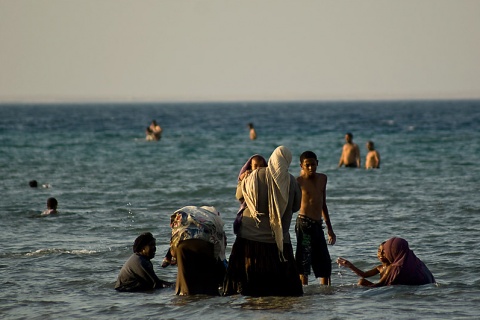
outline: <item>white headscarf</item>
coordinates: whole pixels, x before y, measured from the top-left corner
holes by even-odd
[[[280,146],[275,149],[270,157],[266,171],[266,179],[268,191],[268,202],[270,222],[270,226],[280,253],[280,259],[284,261],[283,252],[283,229],[281,220],[287,206],[289,198],[290,176],[288,169],[292,159],[292,155],[288,148]],[[260,216],[266,214],[257,211],[258,207],[258,190],[258,170],[254,170],[249,176],[242,181],[242,192],[246,203],[250,211],[251,216],[258,225]]]
[[[274,151],[270,157],[266,171],[266,179],[268,188],[270,225],[275,238],[276,243],[280,253],[280,260],[286,260],[283,256],[283,235],[282,218],[288,203],[289,198],[290,176],[288,169],[292,159],[292,155],[289,149],[283,146],[279,146]]]
[[[258,185],[258,170],[254,170],[252,173],[242,180],[242,193],[246,204],[249,209],[251,217],[256,222],[257,228],[260,221],[259,217],[266,214],[258,212],[258,191],[257,193]]]

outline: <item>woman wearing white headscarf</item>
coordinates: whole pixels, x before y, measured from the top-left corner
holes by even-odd
[[[255,170],[238,185],[236,196],[239,200],[244,199],[247,205],[236,239],[231,252],[227,274],[224,284],[224,295],[228,295],[238,293],[249,296],[299,296],[303,294],[302,286],[298,274],[294,258],[289,231],[293,213],[300,209],[301,199],[301,191],[294,177],[287,172],[292,159],[291,152],[283,145],[274,150],[268,162],[268,167]]]

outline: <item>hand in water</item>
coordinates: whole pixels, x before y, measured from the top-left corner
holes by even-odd
[[[341,257],[338,257],[336,261],[339,266],[348,267],[350,264],[351,263],[347,260]]]

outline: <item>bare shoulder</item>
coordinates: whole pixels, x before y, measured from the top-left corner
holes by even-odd
[[[328,178],[326,174],[322,173],[316,173],[316,178],[320,183],[325,184],[327,183]]]

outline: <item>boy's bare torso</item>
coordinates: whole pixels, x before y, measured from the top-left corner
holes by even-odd
[[[376,150],[372,150],[374,151],[369,151],[366,157],[366,168],[378,168],[379,166],[379,158],[378,154]]]
[[[301,207],[298,215],[303,215],[309,218],[317,221],[321,221],[325,197],[325,191],[327,176],[323,174],[319,173],[315,173],[314,177],[307,177],[301,176],[296,179],[300,187],[302,192],[302,196]]]

